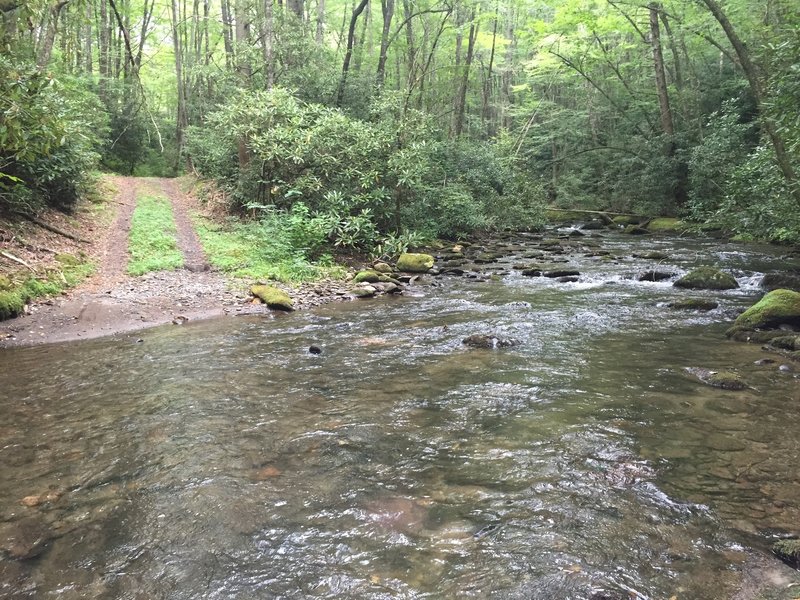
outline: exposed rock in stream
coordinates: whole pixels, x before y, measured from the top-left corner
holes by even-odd
[[[738,283],[733,276],[718,269],[711,267],[702,267],[693,270],[673,283],[675,287],[693,289],[722,290],[735,289],[739,287]]]
[[[467,346],[475,348],[489,349],[493,349],[513,346],[518,344],[515,340],[507,339],[488,334],[474,334],[462,340],[462,343]]]

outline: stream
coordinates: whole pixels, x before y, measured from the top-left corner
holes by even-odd
[[[343,598],[707,599],[799,596],[796,573],[769,555],[771,541],[798,530],[800,519],[800,367],[754,345],[727,341],[723,333],[738,313],[758,299],[761,274],[799,266],[785,249],[685,237],[633,237],[611,232],[568,238],[566,229],[555,254],[536,236],[506,236],[491,247],[504,255],[474,276],[422,276],[401,296],[326,305],[313,311],[197,322],[85,342],[0,350],[0,598],[116,599]],[[719,292],[681,290],[671,283],[695,265],[718,265],[736,276],[741,289]],[[751,387],[735,392],[704,386],[685,369],[735,370]],[[520,262],[578,270],[577,282],[522,276]],[[668,302],[688,297],[715,299],[720,307],[708,312],[672,310]],[[467,348],[461,340],[476,333],[515,341],[515,346],[492,349]],[[636,275],[653,268],[672,274],[663,282],[637,281]],[[658,251],[661,260],[632,257]]]

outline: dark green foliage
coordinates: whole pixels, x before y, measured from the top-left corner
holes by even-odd
[[[356,119],[339,110],[299,101],[288,90],[244,94],[209,115],[206,126],[189,130],[189,150],[199,171],[217,180],[230,195],[236,208],[257,213],[277,209],[291,212],[296,243],[313,253],[318,252],[327,244],[364,249],[373,247],[381,233],[409,229],[420,230],[432,236],[457,236],[488,227],[537,223],[541,213],[533,202],[526,206],[522,190],[530,188],[499,154],[501,146],[474,142],[461,144],[439,142],[441,134],[424,114],[401,110],[398,100],[388,95],[372,107],[369,120]],[[250,162],[241,173],[236,159],[239,140],[247,140]]]
[[[80,81],[59,81],[29,65],[0,55],[0,207],[14,211],[34,212],[45,204],[66,210],[72,207],[88,182],[87,175],[96,163],[98,156],[96,150],[105,126],[105,115],[95,95]]]

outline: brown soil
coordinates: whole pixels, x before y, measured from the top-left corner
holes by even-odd
[[[112,177],[107,180],[116,188],[113,202],[102,210],[85,203],[70,217],[54,211],[41,215],[41,219],[86,240],[79,242],[48,231],[31,223],[0,220],[0,249],[23,260],[37,272],[53,264],[56,253],[85,253],[98,264],[97,272],[84,283],[56,298],[40,299],[27,307],[26,314],[0,323],[0,347],[29,345],[99,337],[173,322],[179,324],[189,321],[226,315],[269,313],[265,306],[252,304],[246,282],[229,279],[222,274],[211,270],[204,252],[191,225],[190,213],[201,210],[194,196],[183,193],[175,180]],[[126,274],[128,259],[128,236],[138,190],[148,190],[166,195],[172,203],[177,229],[178,245],[184,255],[185,268],[181,270],[157,272],[134,278]],[[345,291],[335,282],[327,282],[292,292],[298,308],[345,297]],[[25,269],[19,263],[0,257],[0,274]]]

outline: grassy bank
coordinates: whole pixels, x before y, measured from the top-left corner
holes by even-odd
[[[315,264],[309,260],[304,249],[295,247],[288,223],[276,215],[270,218],[255,222],[229,218],[222,224],[197,215],[194,220],[195,229],[211,264],[216,268],[233,276],[255,280],[273,280],[290,283],[297,283],[319,279],[326,276],[337,277],[343,274],[343,269],[335,265],[330,257],[324,257]]]
[[[31,300],[41,297],[58,295],[65,290],[78,284],[95,271],[95,267],[85,255],[64,254],[58,254],[55,258],[57,266],[48,268],[40,274],[34,274],[23,276],[19,273],[12,275],[0,275],[0,320],[11,318],[22,313],[26,304]]]
[[[168,199],[156,196],[142,196],[137,199],[137,205],[132,218],[129,240],[130,260],[126,271],[131,275],[137,276],[151,271],[174,270],[183,266],[183,256],[177,245],[176,230],[171,205]]]

